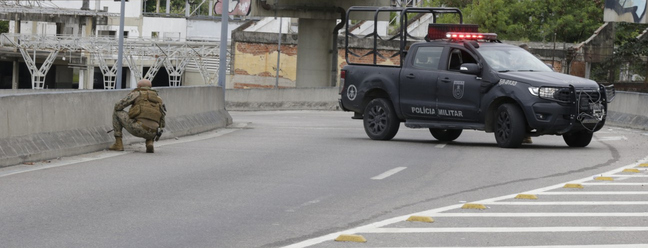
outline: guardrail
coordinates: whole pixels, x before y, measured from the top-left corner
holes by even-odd
[[[39,161],[58,157],[71,156],[105,149],[114,142],[113,134],[106,132],[112,129],[112,116],[114,104],[131,90],[102,90],[56,91],[40,90],[24,94],[0,95],[0,114],[3,118],[0,127],[0,167],[31,161]],[[167,125],[162,139],[170,138],[203,132],[226,126],[232,123],[232,118],[225,109],[222,88],[215,86],[197,86],[191,87],[157,88],[167,107],[168,112],[166,120]],[[140,138],[134,137],[124,131],[124,144],[144,141]]]
[[[643,93],[633,92],[617,91],[613,102],[609,104],[608,113],[607,124],[624,127],[643,130],[648,130],[648,107],[648,93]]]

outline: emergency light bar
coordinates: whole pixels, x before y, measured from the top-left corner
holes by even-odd
[[[447,39],[458,40],[496,40],[497,38],[497,34],[491,33],[467,33],[453,32],[449,32],[445,34]]]
[[[478,33],[478,25],[472,24],[438,24],[432,23],[428,25],[428,31],[427,38],[430,40],[442,39],[463,40],[497,40],[497,34],[491,33]]]

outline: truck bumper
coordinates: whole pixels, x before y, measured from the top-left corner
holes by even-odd
[[[595,132],[601,129],[605,122],[607,107],[607,99],[604,90],[606,89],[602,88],[599,92],[604,97],[590,97],[594,93],[585,94],[582,92],[572,91],[574,95],[570,97],[572,99],[566,102],[544,101],[534,103],[526,108],[528,124],[532,129],[535,129],[538,135],[547,134],[563,134],[571,132],[585,130]],[[576,95],[580,96],[578,99]]]

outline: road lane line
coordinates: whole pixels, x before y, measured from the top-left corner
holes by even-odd
[[[586,186],[648,186],[648,182],[642,183],[621,183],[610,182],[606,183],[581,183],[581,185]]]
[[[377,176],[370,178],[373,180],[381,180],[393,175],[407,168],[408,167],[399,167],[392,169],[381,174]]]
[[[524,218],[531,217],[596,217],[648,217],[648,212],[600,212],[594,213],[580,212],[546,212],[544,213],[536,212],[534,213],[437,213],[430,215],[435,218],[440,217],[508,217],[520,217]]]
[[[400,216],[353,228],[338,232],[332,233],[318,237],[306,240],[283,247],[286,248],[300,248],[307,247],[333,240],[338,236],[342,234],[349,234],[360,233],[365,229],[382,227],[404,221],[412,215],[435,216],[442,216],[440,213],[461,208],[464,204],[456,204],[443,207]],[[565,183],[562,183],[525,192],[519,192],[525,194],[534,194],[540,192],[545,192],[551,190],[555,190],[563,187]],[[646,157],[632,164],[627,165],[608,172],[605,174],[614,174],[620,172],[624,169],[633,168],[639,165],[639,164],[648,162],[648,157]],[[519,193],[507,195],[478,201],[481,202],[498,201],[506,199],[511,199],[518,195]],[[591,176],[588,177],[567,182],[566,183],[581,183],[591,181]],[[581,216],[587,216],[592,213],[560,213],[563,214],[571,214]],[[540,217],[547,217],[555,213],[546,213]],[[609,213],[612,214],[638,214],[636,213]],[[640,213],[644,216],[648,216],[648,213]],[[614,247],[622,247],[620,246],[611,246]]]
[[[443,144],[439,144],[434,147],[438,148],[443,148],[448,144],[445,143]]]
[[[648,178],[648,175],[606,175],[606,177],[625,178]]]
[[[606,137],[602,137],[598,138],[598,141],[617,141],[628,140],[627,137],[623,136],[608,136]]]
[[[563,205],[648,205],[648,201],[583,201],[561,202],[541,202],[543,201],[538,202],[534,201],[535,202],[489,202],[488,205],[550,205],[554,206]],[[473,203],[481,203],[477,201]]]
[[[621,244],[617,245],[564,245],[542,246],[488,246],[488,248],[648,248],[648,245],[644,244]],[[458,247],[452,246],[454,247],[408,247],[411,248],[484,248],[484,246],[462,246]],[[395,248],[393,247],[373,247],[376,248]]]
[[[644,191],[592,191],[588,192],[539,192],[535,194],[542,195],[644,195],[648,194],[648,192]]]
[[[532,233],[543,232],[594,232],[627,231],[648,231],[648,227],[642,226],[611,227],[601,226],[591,227],[589,226],[575,227],[554,226],[556,227],[480,227],[458,228],[380,228],[366,229],[359,233],[387,233],[391,234],[404,233],[527,233],[534,232]]]
[[[59,160],[53,159],[49,163],[35,162],[34,165],[30,165],[20,164],[8,167],[0,168],[0,178],[18,174],[71,165],[86,162],[114,157],[134,153],[133,147],[144,144],[140,142],[136,142],[125,146],[127,151],[113,151],[105,150],[67,157],[63,157]],[[227,127],[224,127],[203,133],[193,135],[178,137],[178,139],[164,139],[156,143],[156,147],[159,147],[197,141],[214,138],[228,134],[246,127],[248,123],[235,123]]]

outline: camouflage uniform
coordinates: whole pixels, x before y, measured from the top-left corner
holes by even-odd
[[[150,140],[154,139],[157,133],[158,125],[161,129],[165,127],[165,114],[163,110],[159,125],[153,121],[144,125],[142,122],[135,119],[131,119],[128,112],[124,110],[127,106],[132,106],[140,95],[140,91],[134,90],[116,104],[114,108],[113,120],[114,136],[117,137],[122,137],[122,129],[125,128],[130,133],[135,136]],[[141,87],[141,89],[145,89],[155,91],[148,87]]]

